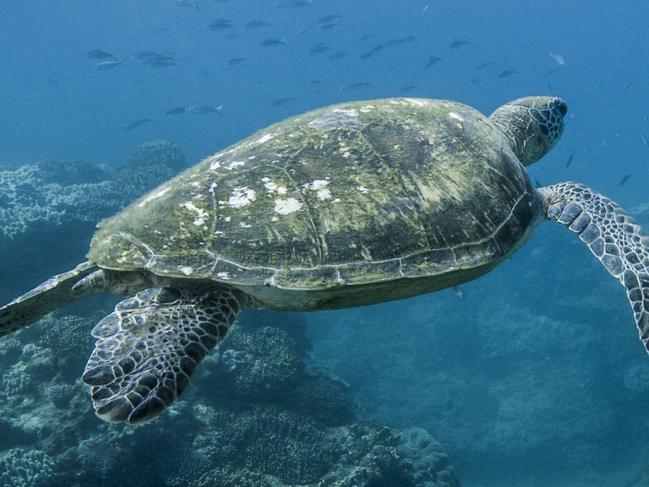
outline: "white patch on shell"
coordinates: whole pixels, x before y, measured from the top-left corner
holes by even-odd
[[[311,182],[309,186],[311,190],[316,191],[325,187],[329,184],[329,180],[315,180]]]
[[[201,226],[205,223],[209,215],[206,211],[201,208],[197,207],[191,200],[181,205],[185,208],[190,211],[198,213],[193,223],[194,225]]]
[[[359,127],[361,123],[358,117],[358,111],[355,109],[347,109],[337,108],[339,109],[334,109],[309,122],[308,125],[319,129],[325,129],[338,126],[347,127]]]
[[[217,171],[220,167],[220,165],[221,161],[217,158],[213,158],[210,163],[209,167],[210,171]]]
[[[262,144],[271,140],[276,137],[277,134],[265,134],[253,142],[255,144]]]
[[[330,190],[326,187],[330,182],[327,180],[315,180],[305,186],[311,190],[316,192],[317,197],[322,201],[326,200],[331,198],[331,194]]]
[[[456,112],[448,112],[448,117],[454,120],[455,120],[455,125],[462,130],[463,126],[464,119],[461,115]]]
[[[159,198],[168,192],[171,188],[167,186],[151,194],[143,199],[138,205],[139,207],[143,207],[144,206],[150,202],[158,198]]]
[[[226,280],[230,279],[230,274],[227,272],[218,272],[216,275],[217,278],[221,279]]]
[[[320,200],[323,201],[327,200],[331,198],[331,193],[329,189],[325,188],[322,189],[317,191],[317,195]]]
[[[256,199],[256,195],[255,191],[250,189],[246,187],[235,187],[232,192],[228,200],[228,206],[235,208],[240,208],[245,206],[249,204]]]
[[[275,182],[271,181],[269,177],[263,177],[262,181],[266,190],[270,192],[274,192],[280,195],[283,195],[287,193],[287,188],[284,186],[277,185]]]
[[[356,188],[361,192],[361,193],[366,194],[369,192],[369,189],[361,185]]]
[[[231,170],[236,169],[234,168],[239,167],[245,165],[246,161],[236,160],[231,162],[226,166],[226,169]]]
[[[340,152],[342,156],[342,157],[346,159],[350,157],[351,154],[350,149],[346,144],[342,143],[340,145]]]
[[[193,268],[189,266],[183,266],[182,265],[178,266],[178,268],[183,274],[188,276],[192,274],[193,270]]]
[[[414,98],[406,98],[407,101],[416,106],[421,107],[425,106],[426,104],[427,103],[423,100]]]
[[[286,215],[292,213],[301,209],[303,204],[295,198],[288,198],[286,199],[279,199],[275,200],[275,204],[274,211],[279,214]]]

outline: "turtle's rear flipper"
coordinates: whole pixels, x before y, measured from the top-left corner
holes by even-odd
[[[86,290],[72,291],[72,287],[76,284],[78,280],[89,274],[96,269],[95,265],[89,262],[85,262],[69,271],[52,277],[35,288],[4,306],[0,308],[0,337],[11,333],[38,320],[39,318],[53,310],[87,295],[98,291],[96,290]]]
[[[94,350],[87,364],[82,380],[91,387],[93,405],[98,416],[107,421],[134,423],[146,421],[156,416],[185,390],[192,374],[200,361],[223,338],[234,321],[240,306],[233,292],[223,289],[206,289],[202,290],[165,287],[144,290],[132,298],[120,302],[112,313],[98,323],[92,331],[92,335],[97,339]]]
[[[547,202],[547,218],[566,225],[571,230],[579,234],[580,238],[613,276],[618,277],[625,287],[632,306],[640,338],[649,352],[649,237],[637,223],[618,205],[609,199],[582,185],[568,182],[538,189]]]

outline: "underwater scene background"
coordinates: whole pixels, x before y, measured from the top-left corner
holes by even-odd
[[[573,234],[558,225],[540,225],[529,242],[501,267],[462,288],[364,308],[316,313],[243,312],[236,329],[201,366],[184,395],[159,419],[138,427],[105,424],[94,416],[87,391],[79,379],[92,348],[91,328],[120,298],[105,295],[62,309],[23,331],[0,340],[0,481],[1,485],[66,486],[258,486],[605,486],[649,486],[649,420],[649,360],[639,340],[625,293]],[[0,302],[5,303],[52,275],[82,262],[96,223],[184,168],[271,123],[312,108],[346,100],[401,96],[455,99],[489,113],[510,99],[537,94],[562,96],[569,104],[566,130],[557,147],[528,171],[543,185],[566,180],[584,183],[617,201],[649,229],[649,150],[647,32],[649,5],[644,2],[567,1],[323,0],[151,0],[100,2],[27,0],[0,4]]]

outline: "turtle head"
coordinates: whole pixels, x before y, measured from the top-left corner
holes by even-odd
[[[567,112],[567,104],[561,99],[557,97],[536,96],[521,98],[510,102],[502,106],[491,114],[490,119],[508,138],[515,153],[521,162],[526,166],[535,162],[545,155],[556,143],[562,134],[564,125],[563,119]]]

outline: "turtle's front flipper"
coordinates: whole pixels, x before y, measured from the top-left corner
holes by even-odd
[[[240,302],[234,292],[226,289],[190,289],[166,287],[147,289],[117,305],[115,311],[98,323],[91,333],[97,339],[94,350],[87,364],[82,380],[91,387],[93,405],[98,416],[107,421],[124,421],[131,424],[145,421],[157,415],[184,391],[197,365],[214,346],[225,337],[240,308]]]
[[[609,199],[580,184],[567,182],[541,188],[537,191],[545,198],[547,206],[547,218],[566,225],[571,230],[578,233],[581,239],[612,275],[620,279],[627,291],[633,310],[640,337],[645,347],[649,352],[649,237],[635,220],[618,205]]]
[[[4,306],[0,308],[0,338],[32,323],[51,311],[77,299],[100,291],[92,289],[81,289],[72,291],[73,286],[82,278],[97,269],[95,265],[89,262],[85,262],[69,271],[52,277],[35,288]]]

